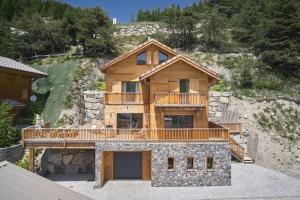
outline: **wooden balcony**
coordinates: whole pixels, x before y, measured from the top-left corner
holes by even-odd
[[[92,148],[95,142],[99,141],[112,142],[116,141],[137,142],[137,141],[144,142],[204,142],[229,141],[229,133],[227,129],[223,128],[210,128],[188,129],[73,129],[51,128],[44,128],[40,129],[30,128],[22,129],[22,141],[24,145],[34,147],[60,147],[65,148],[70,147],[77,148],[83,146],[80,143],[88,144]]]
[[[208,99],[208,94],[206,93],[156,93],[154,96],[155,106],[160,107],[204,107],[207,105]]]
[[[144,102],[142,93],[105,93],[105,104],[107,105],[112,104],[110,105],[123,104],[143,104],[147,102]]]

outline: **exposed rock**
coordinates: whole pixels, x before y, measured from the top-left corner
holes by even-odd
[[[153,23],[149,23],[149,22],[147,23],[142,23],[125,26],[122,26],[119,31],[114,33],[115,36],[116,34],[123,35],[151,35],[156,33],[160,33],[169,34],[172,32],[166,27],[168,26],[160,24]]]
[[[62,162],[62,155],[60,154],[51,154],[53,155],[48,155],[48,162],[55,164],[61,164]]]
[[[69,155],[63,155],[63,163],[64,165],[68,165],[71,161],[73,159],[73,155],[71,154],[67,154]]]

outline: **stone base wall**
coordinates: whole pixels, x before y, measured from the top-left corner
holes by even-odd
[[[85,122],[87,122],[88,123],[93,121],[94,120],[104,120],[104,95],[102,91],[85,91],[84,94],[84,99],[85,117]]]
[[[18,161],[23,158],[24,152],[23,148],[21,144],[20,144],[5,148],[0,148],[0,162],[5,161],[5,160],[9,162],[14,163]]]
[[[231,185],[231,155],[229,146],[227,142],[209,143],[191,143],[187,144],[179,143],[127,143],[115,142],[111,143],[107,142],[108,143],[96,143],[96,164],[95,177],[98,187],[100,184],[100,180],[102,175],[100,171],[102,163],[101,152],[104,151],[151,151],[152,181],[152,186],[174,187],[183,186],[220,186]],[[186,162],[187,157],[194,157],[195,161],[195,170],[189,172],[186,168],[187,163]],[[174,157],[175,161],[175,171],[167,171],[167,157]],[[214,170],[212,171],[206,170],[206,157],[214,157]]]
[[[231,96],[230,92],[222,92],[210,91],[209,94],[209,121],[215,122],[219,122],[219,120],[222,114],[222,112],[226,110],[230,102],[230,96]]]
[[[94,174],[95,168],[95,151],[93,150],[89,150],[67,149],[46,149],[41,160],[41,168],[39,173],[43,175],[52,174]]]

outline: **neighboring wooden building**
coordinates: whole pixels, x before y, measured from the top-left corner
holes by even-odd
[[[172,49],[155,40],[149,40],[131,51],[118,57],[100,69],[106,75],[105,112],[104,129],[24,129],[22,135],[24,145],[30,149],[30,169],[34,171],[34,148],[81,149],[95,149],[95,178],[98,186],[102,186],[107,181],[118,179],[134,179],[151,180],[153,186],[193,186],[216,185],[231,185],[231,151],[242,158],[244,149],[230,139],[228,129],[208,121],[208,88],[219,80],[218,75],[210,70],[177,53]]]
[[[11,105],[15,111],[21,109],[28,104],[31,94],[31,89],[32,79],[39,78],[47,76],[47,74],[39,71],[21,63],[5,57],[0,56],[0,102],[4,102]]]

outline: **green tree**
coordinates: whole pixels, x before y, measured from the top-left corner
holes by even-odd
[[[98,7],[88,9],[83,13],[82,17],[79,22],[79,29],[78,38],[79,42],[83,47],[84,54],[88,56],[94,56],[92,57],[98,56],[109,55],[115,53],[114,45],[112,38],[112,24],[109,18],[107,17],[102,9]]]
[[[283,74],[286,76],[294,75],[300,78],[300,11],[300,2],[296,0],[280,0],[274,1],[270,8],[270,12],[268,16],[267,21],[269,25],[264,27],[263,31],[260,31],[261,38],[260,36],[255,43],[255,53],[260,56],[262,61],[270,65],[274,69],[278,72]]]
[[[12,126],[13,124],[12,112],[11,107],[6,104],[2,103],[0,103],[0,147],[7,147],[13,145],[11,144],[16,144],[19,140],[20,139],[20,135],[18,131]]]
[[[200,20],[198,32],[201,36],[200,38],[201,44],[203,44],[209,49],[222,47],[227,40],[225,33],[226,25],[226,17],[220,13],[218,11],[214,6],[209,5],[205,4],[207,5],[203,5],[202,12],[198,15],[200,15]]]

